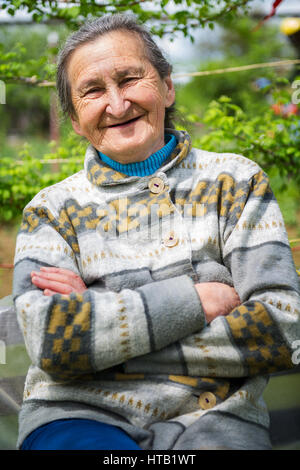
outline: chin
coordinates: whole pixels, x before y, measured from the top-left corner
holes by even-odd
[[[155,151],[152,151],[153,145],[153,140],[150,144],[139,142],[129,142],[124,145],[112,148],[100,149],[100,153],[101,152],[114,159],[122,163],[129,163],[138,161],[142,161],[151,155]]]

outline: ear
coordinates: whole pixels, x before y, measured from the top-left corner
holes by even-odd
[[[170,75],[169,75],[164,79],[167,90],[166,89],[165,107],[170,107],[175,101],[175,88],[172,80]]]
[[[70,117],[73,129],[77,135],[83,136],[83,134],[81,128],[81,127],[76,116],[72,115],[70,115]]]

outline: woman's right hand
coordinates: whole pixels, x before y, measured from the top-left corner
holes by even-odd
[[[195,284],[195,287],[200,298],[205,315],[207,323],[209,323],[218,316],[222,315],[224,316],[228,314],[235,308],[241,304],[241,301],[237,293],[234,288],[225,284],[217,282],[204,282]]]
[[[70,270],[61,268],[53,267],[41,267],[39,272],[35,271],[31,271],[31,279],[33,284],[37,287],[43,290],[44,295],[51,296],[57,293],[61,294],[68,295],[73,292],[81,294],[87,290],[87,288],[82,279],[75,273]]]

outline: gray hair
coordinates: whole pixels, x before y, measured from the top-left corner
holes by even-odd
[[[172,67],[165,57],[160,49],[154,41],[151,35],[145,27],[137,22],[136,18],[127,14],[113,14],[104,16],[95,20],[86,22],[80,29],[68,37],[58,56],[56,82],[61,107],[64,114],[69,116],[76,115],[72,100],[70,86],[67,74],[67,67],[68,61],[72,53],[79,47],[83,45],[94,41],[105,34],[115,31],[127,31],[139,35],[143,42],[147,58],[151,64],[157,71],[161,79],[166,78],[172,70]],[[174,128],[173,120],[175,112],[175,103],[166,109],[165,116],[165,128]]]

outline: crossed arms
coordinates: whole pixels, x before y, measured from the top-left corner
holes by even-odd
[[[238,294],[233,287],[219,282],[204,282],[195,284],[195,288],[199,296],[205,316],[207,325],[215,318],[220,315],[227,315],[236,307],[241,304]],[[56,294],[63,294],[68,295],[74,292],[81,294],[87,290],[87,287],[79,275],[67,269],[52,267],[41,267],[39,272],[33,271],[31,273],[32,283],[37,287],[43,291],[44,295],[49,296]]]

